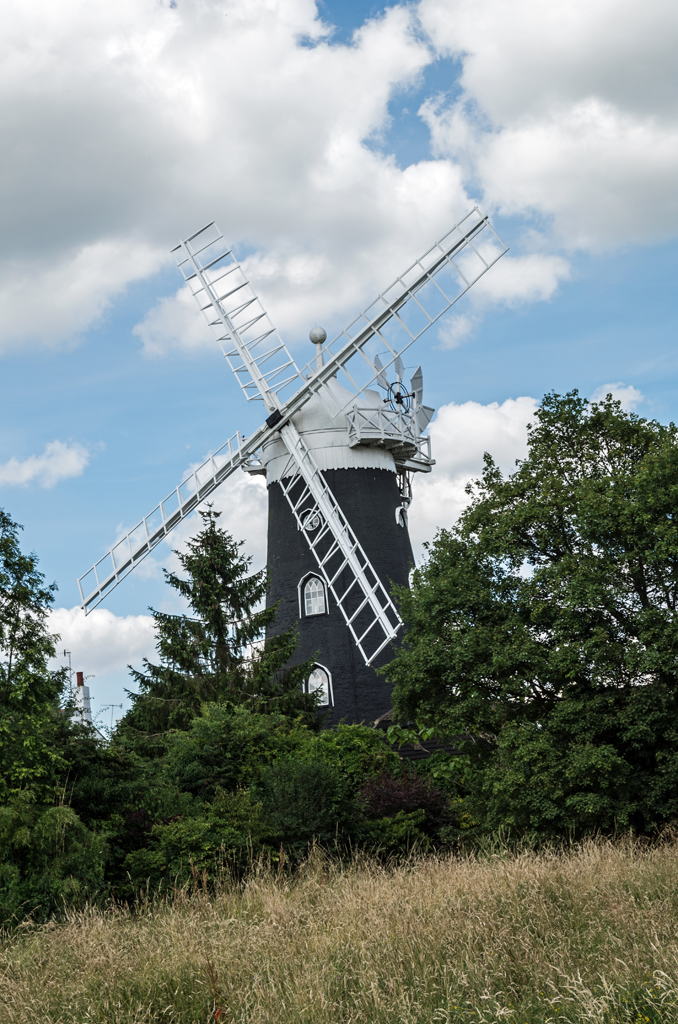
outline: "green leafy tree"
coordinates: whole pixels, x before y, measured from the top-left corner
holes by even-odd
[[[107,854],[105,838],[88,829],[71,807],[61,804],[48,807],[35,801],[31,791],[25,789],[13,795],[0,808],[0,921],[4,925],[28,913],[35,919],[43,920],[53,914],[63,913],[64,907],[77,905],[107,895],[107,888],[104,878],[104,867]]]
[[[249,702],[264,711],[276,710],[314,720],[317,697],[302,693],[302,684],[311,671],[311,662],[289,666],[297,645],[296,628],[262,640],[275,622],[277,607],[254,610],[264,599],[268,585],[266,570],[250,574],[251,558],[242,554],[240,544],[216,524],[219,513],[209,510],[201,513],[205,527],[188,543],[187,553],[176,553],[186,576],[164,571],[167,583],[187,601],[192,614],[176,615],[153,611],[160,663],[144,662],[144,671],[130,670],[140,690],[130,694],[134,705],[122,721],[122,733],[130,728],[146,734],[160,734],[172,729],[187,729],[205,703],[228,701],[236,703]]]
[[[56,588],[55,584],[45,586],[43,574],[37,570],[37,556],[22,554],[18,540],[19,526],[0,508],[0,798],[7,799],[9,794],[30,786],[40,793],[51,792],[53,771],[61,761],[53,740],[58,726],[58,709],[65,682],[63,671],[50,671],[47,663],[55,654],[55,644],[58,638],[48,632],[47,616]]]
[[[466,751],[476,769],[466,776],[469,800],[484,824],[547,835],[631,827],[647,832],[678,816],[678,430],[626,412],[611,397],[592,405],[575,393],[546,396],[528,432],[528,455],[506,479],[487,454],[482,478],[467,489],[472,501],[455,528],[441,531],[431,546],[426,564],[415,572],[411,593],[401,592],[400,601],[409,628],[405,645],[386,671],[396,683],[395,704],[399,719],[467,738]]]

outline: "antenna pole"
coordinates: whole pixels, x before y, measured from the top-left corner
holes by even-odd
[[[68,658],[68,665],[69,683],[71,691],[73,690],[72,675],[73,674],[71,656],[71,652],[64,649],[63,652],[63,656]]]
[[[122,709],[123,705],[122,703],[120,704],[114,704],[102,705],[101,708],[102,711],[107,709],[111,709],[111,721],[110,732],[112,735],[113,725],[113,709],[118,708]]]

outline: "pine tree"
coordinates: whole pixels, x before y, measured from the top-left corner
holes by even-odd
[[[147,735],[163,733],[170,729],[186,729],[200,712],[201,705],[208,702],[248,703],[266,711],[275,710],[314,721],[317,697],[302,693],[302,685],[312,670],[312,662],[288,666],[297,645],[297,633],[294,627],[279,635],[263,640],[276,618],[277,606],[252,611],[264,598],[268,587],[267,570],[248,575],[252,559],[241,552],[242,544],[215,523],[220,514],[211,508],[201,514],[205,526],[188,544],[187,553],[176,553],[186,577],[164,570],[166,582],[186,600],[193,614],[174,615],[153,610],[160,661],[155,665],[144,659],[144,671],[130,670],[140,692],[128,692],[134,704],[121,723]]]

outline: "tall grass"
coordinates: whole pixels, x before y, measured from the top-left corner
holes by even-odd
[[[591,843],[568,852],[418,860],[389,868],[367,861],[337,868],[316,854],[293,879],[262,869],[241,886],[223,886],[217,894],[185,892],[135,908],[86,911],[70,915],[64,923],[24,930],[4,939],[1,956],[0,1018],[4,1024],[118,1024],[232,1022],[255,1024],[427,1024],[453,1022],[532,1024],[548,1022],[678,1022],[678,844],[668,843],[647,850],[634,843]]]

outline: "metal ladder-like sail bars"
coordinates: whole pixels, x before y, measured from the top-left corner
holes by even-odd
[[[292,421],[284,416],[285,409],[279,393],[296,378],[303,381],[302,392],[308,387],[274,329],[257,296],[253,293],[241,267],[234,262],[230,250],[220,252],[222,238],[219,233],[215,242],[209,240],[216,227],[212,225],[180,245],[179,265],[209,323],[218,332],[218,339],[244,391],[256,389],[270,414],[266,424],[278,431],[289,455],[290,485],[283,490],[321,572],[326,579],[364,659],[368,664],[396,635],[401,623],[394,605]],[[300,518],[317,515],[319,530],[330,546],[318,544],[314,532],[304,528]]]
[[[390,381],[389,370],[397,367],[402,355],[468,291],[508,250],[488,221],[475,207],[470,213],[402,274],[330,343],[324,346],[324,365],[308,383],[314,393],[335,375],[344,387],[356,396],[375,383],[383,373]],[[290,416],[307,401],[299,392],[288,402]],[[338,416],[355,403],[352,397],[342,409],[331,409],[332,415]],[[380,357],[375,366],[375,355]]]
[[[389,287],[325,349],[325,365],[319,369],[309,363],[300,372],[215,224],[211,224],[184,241],[173,251],[185,279],[213,331],[248,400],[260,399],[270,414],[265,424],[248,439],[236,434],[115,545],[79,581],[83,609],[88,613],[185,517],[234,471],[252,460],[271,430],[279,431],[290,456],[289,472],[283,479],[283,491],[363,657],[368,665],[395,636],[401,623],[393,604],[290,418],[331,378],[342,374],[341,382],[355,397],[400,359],[401,354],[433,324],[507,251],[486,218],[474,210]],[[311,520],[320,524],[313,531],[305,528]],[[375,360],[377,348],[386,361]]]
[[[217,340],[247,400],[262,400],[270,412],[282,405],[277,396],[293,385],[305,382],[249,281],[215,224],[211,223],[182,242],[172,252],[188,286],[210,326],[216,334]]]
[[[290,455],[289,469],[283,472],[280,484],[299,528],[303,533],[323,577],[326,581],[359,650],[366,664],[370,664],[386,645],[394,639],[402,622],[388,592],[380,580],[296,427],[289,421],[280,432]]]
[[[372,353],[381,353],[381,371],[387,373],[402,355],[430,326],[434,325],[508,250],[485,217],[475,208],[390,285],[324,348],[324,366],[318,370],[314,360],[299,369],[279,336],[245,274],[213,222],[172,250],[179,268],[213,331],[248,400],[263,399],[262,389],[278,398],[269,409],[284,409],[285,419],[294,414],[330,379],[336,376],[353,396],[359,395],[379,378]],[[240,347],[234,343],[234,333],[238,334],[248,358],[243,358]],[[214,297],[226,316],[215,313]],[[337,416],[344,412],[333,407],[330,414]]]
[[[271,430],[264,426],[246,440],[238,432],[216,451],[199,467],[186,476],[178,486],[131,530],[120,538],[78,581],[82,607],[87,614],[96,607],[170,532],[238,468],[246,464]]]

